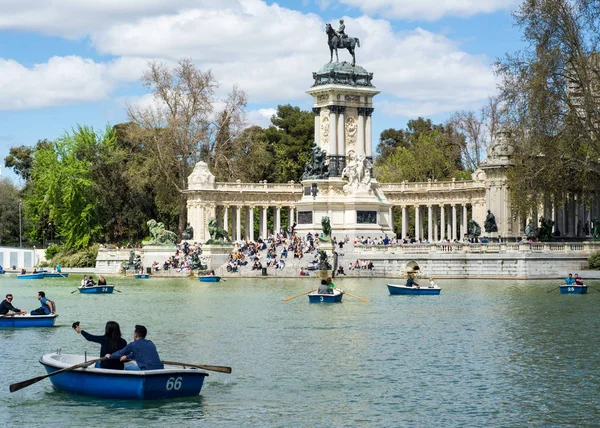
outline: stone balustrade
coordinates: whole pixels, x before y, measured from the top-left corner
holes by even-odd
[[[581,253],[590,254],[600,251],[600,242],[591,242],[590,241],[571,243],[566,242],[504,243],[489,243],[485,244],[477,243],[452,243],[444,244],[440,243],[422,244],[374,245],[355,245],[355,252],[357,255],[382,254],[414,254],[447,253],[465,254],[472,253],[539,253],[560,254]]]

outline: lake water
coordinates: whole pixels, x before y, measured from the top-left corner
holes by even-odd
[[[57,303],[59,316],[55,328],[35,329],[0,329],[0,367],[4,384],[0,390],[0,425],[5,426],[228,426],[328,427],[333,426],[511,426],[594,425],[600,422],[600,293],[592,288],[587,295],[560,295],[555,281],[440,280],[441,296],[389,296],[385,279],[338,279],[336,286],[371,301],[366,303],[346,295],[342,304],[309,304],[307,295],[283,303],[282,299],[316,288],[316,279],[231,279],[214,285],[190,279],[157,279],[143,280],[108,278],[123,292],[98,296],[73,293],[81,277],[18,282],[13,275],[0,277],[0,297],[12,292],[15,306],[28,310],[38,307],[37,290],[42,290]],[[89,333],[102,334],[106,320],[119,321],[126,340],[132,340],[134,324],[144,324],[164,360],[232,366],[232,375],[210,372],[199,397],[168,401],[138,402],[100,399],[55,391],[47,379],[10,395],[9,384],[46,374],[38,359],[60,347],[63,352],[99,356],[99,346],[86,341],[70,327],[77,320]]]

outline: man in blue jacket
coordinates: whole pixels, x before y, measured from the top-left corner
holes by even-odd
[[[124,348],[111,354],[106,354],[105,358],[114,359],[120,358],[122,361],[134,359],[137,364],[139,370],[155,370],[164,369],[164,366],[158,354],[156,347],[152,341],[145,339],[148,330],[142,325],[136,325],[134,332],[134,341],[130,343]],[[130,369],[126,364],[125,369]]]
[[[565,284],[568,285],[573,285],[575,283],[575,279],[573,277],[571,273],[569,273],[567,278],[565,278]]]

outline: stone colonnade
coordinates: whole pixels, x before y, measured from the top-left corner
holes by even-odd
[[[356,154],[372,158],[372,115],[375,108],[369,107],[358,107],[334,104],[322,107],[313,107],[315,131],[314,135],[315,143],[327,152],[328,156],[346,156],[349,150],[355,150]],[[359,95],[345,95],[348,100],[361,100]]]

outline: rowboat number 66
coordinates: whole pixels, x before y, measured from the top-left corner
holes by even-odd
[[[166,385],[166,389],[169,391],[175,389],[173,390],[178,390],[181,388],[182,384],[182,377],[176,377],[178,378],[170,377],[167,381]]]

